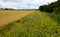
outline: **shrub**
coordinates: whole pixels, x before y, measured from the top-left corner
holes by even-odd
[[[51,7],[53,6],[44,5],[42,6],[41,7],[40,5],[39,10],[47,12],[53,12],[54,8]]]
[[[42,11],[52,13],[50,12],[57,11],[55,12],[60,13],[60,1],[58,0],[58,1],[50,3],[49,5],[43,5],[39,7],[39,10]]]

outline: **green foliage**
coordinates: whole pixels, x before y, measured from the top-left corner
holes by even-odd
[[[60,24],[60,14],[58,14],[55,12],[53,13],[48,13],[48,16],[54,20],[58,23]]]
[[[39,10],[47,12],[53,12],[54,8],[51,7],[53,6],[44,5],[42,6],[40,6]]]
[[[54,11],[57,11],[57,13],[60,13],[60,1],[58,0],[58,1],[50,3],[49,5],[43,5],[39,7],[39,10],[46,12],[50,12],[48,13],[52,12],[51,13]]]
[[[0,33],[1,34],[0,36],[2,37],[60,37],[60,29],[59,29],[60,27],[58,26],[58,23],[57,23],[54,20],[47,16],[47,15],[38,11],[35,11],[35,12],[21,19],[14,22],[13,24],[11,25],[11,23],[10,24],[6,24],[9,25],[7,28],[10,28],[10,29],[5,31],[3,30],[4,31],[3,33],[5,34],[2,34]],[[10,26],[10,27],[9,27]]]

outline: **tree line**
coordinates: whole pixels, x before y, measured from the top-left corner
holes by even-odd
[[[50,12],[56,11],[60,12],[60,0],[57,0],[59,1],[53,2],[47,5],[43,5],[39,7],[39,10],[42,11],[52,13]]]
[[[16,9],[8,8],[0,8],[0,10],[14,10]]]

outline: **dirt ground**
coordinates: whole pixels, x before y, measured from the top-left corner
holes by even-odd
[[[25,11],[21,10],[0,10],[0,27],[4,25],[9,23],[10,22],[17,21],[15,20],[21,19],[21,18],[26,16],[33,12],[34,11],[29,11],[23,10]]]

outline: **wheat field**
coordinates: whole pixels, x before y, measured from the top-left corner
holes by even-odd
[[[0,26],[4,25],[5,24],[9,24],[7,23],[12,22],[21,18],[33,12],[34,11],[29,11],[23,10],[25,11],[21,10],[0,10]]]

